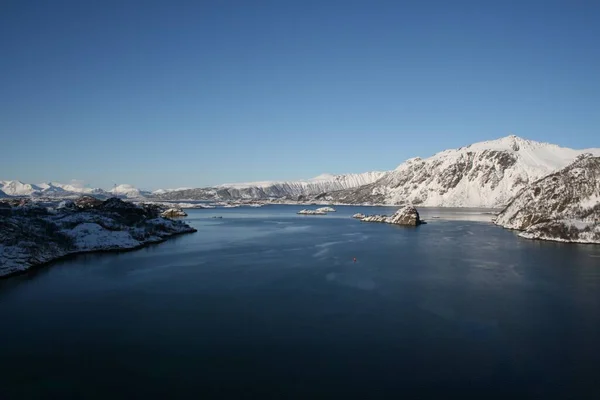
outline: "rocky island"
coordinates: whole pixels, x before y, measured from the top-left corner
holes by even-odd
[[[298,211],[297,214],[306,215],[327,215],[327,213],[323,211],[303,209],[303,210]]]
[[[188,214],[183,211],[182,209],[178,208],[170,208],[159,214],[163,217],[167,218],[182,217],[186,217]]]
[[[20,273],[32,268],[71,254],[101,251],[119,251],[135,249],[153,243],[159,243],[175,235],[197,231],[182,221],[174,221],[160,216],[163,209],[152,205],[140,206],[114,198],[102,201],[87,195],[74,201],[70,200],[46,204],[23,199],[3,200],[0,204],[0,278]]]
[[[500,226],[521,231],[520,236],[526,238],[578,243],[593,243],[600,244],[600,157],[594,157],[590,154],[585,154],[578,157],[572,164],[529,185],[517,194],[497,217],[495,223]]]
[[[352,217],[364,222],[376,222],[394,224],[398,225],[413,226],[417,226],[425,222],[421,220],[418,212],[414,206],[405,206],[396,211],[393,215],[389,217],[385,215],[377,215],[365,216],[362,214],[356,214]]]

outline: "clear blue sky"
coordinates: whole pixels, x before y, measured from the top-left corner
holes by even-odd
[[[408,157],[430,155],[440,150],[512,134],[575,148],[600,147],[600,1],[492,1],[335,1],[331,0],[215,1],[51,1],[3,0],[0,9],[0,179],[20,179],[26,182],[84,180],[93,186],[110,187],[115,181],[147,188],[214,185],[222,182],[308,178],[324,172],[337,173],[392,169]]]

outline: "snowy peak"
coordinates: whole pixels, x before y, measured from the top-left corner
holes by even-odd
[[[0,191],[1,189],[6,195],[13,196],[28,196],[37,191],[42,189],[36,185],[29,184],[16,180],[11,181],[1,181]]]
[[[451,149],[440,152],[426,159],[414,158],[408,160],[371,185],[339,193],[332,196],[333,201],[353,203],[375,203],[398,204],[412,203],[427,206],[466,207],[502,207],[525,185],[568,165],[580,154],[585,153],[600,155],[600,149],[574,150],[547,143],[533,141],[511,135],[500,139],[481,142],[457,149]]]
[[[108,192],[117,197],[134,198],[144,197],[151,193],[142,191],[138,189],[132,185],[128,184],[118,184]]]

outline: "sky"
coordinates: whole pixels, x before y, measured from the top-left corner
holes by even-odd
[[[18,179],[29,182],[80,180],[91,186],[109,188],[115,183],[127,183],[146,189],[207,186],[228,182],[309,178],[324,173],[350,173],[392,169],[406,159],[512,134],[574,148],[600,147],[600,23],[600,2],[579,0],[427,1],[280,0],[266,1],[123,1],[4,0],[0,6],[0,179]]]

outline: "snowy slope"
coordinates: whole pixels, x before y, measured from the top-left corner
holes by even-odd
[[[499,214],[496,220],[496,224],[511,229],[523,230],[522,236],[530,238],[590,243],[600,243],[600,157],[593,157],[589,155],[581,155],[572,164],[529,185],[510,201],[509,205]]]
[[[131,198],[137,198],[144,197],[150,194],[149,192],[145,192],[140,190],[133,186],[128,184],[121,184],[116,186],[108,192],[114,196],[118,197]]]
[[[346,203],[375,203],[396,204],[411,203],[426,206],[459,207],[500,207],[504,205],[526,185],[570,163],[579,155],[585,153],[600,155],[600,149],[575,150],[524,139],[512,135],[497,140],[481,142],[457,149],[446,150],[426,159],[414,158],[408,160],[373,183],[354,189],[332,193],[326,198],[332,201]]]
[[[95,194],[104,195],[107,193],[101,189],[93,188],[87,188],[69,184],[63,184],[56,182],[48,182],[37,184],[30,184],[15,180],[10,181],[0,181],[0,189],[6,194],[10,196],[35,196],[66,197],[81,194]]]
[[[159,195],[176,191],[179,191],[193,189],[190,187],[181,187],[183,188],[169,189],[158,189],[151,192],[153,196],[154,195]]]
[[[41,191],[42,189],[36,185],[24,183],[15,179],[10,181],[0,181],[0,189],[6,194],[10,196],[28,196],[37,191]]]
[[[159,195],[160,198],[167,200],[181,200],[186,199],[209,200],[261,199],[274,198],[297,198],[301,196],[317,195],[322,193],[352,188],[371,183],[382,177],[386,173],[377,171],[358,174],[352,174],[338,175],[324,174],[308,180],[274,182],[270,181],[232,184],[226,184],[211,188],[202,188],[168,192]]]
[[[147,244],[161,242],[174,235],[197,231],[183,222],[160,218],[158,209],[152,206],[138,206],[116,199],[110,199],[98,204],[76,205],[72,202],[66,201],[57,206],[56,201],[51,208],[43,207],[32,201],[22,206],[3,205],[0,221],[0,277],[24,271],[30,268],[64,256],[68,254],[92,251],[112,251],[138,248]]]

